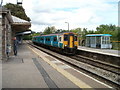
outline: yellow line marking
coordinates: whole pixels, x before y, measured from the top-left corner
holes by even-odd
[[[41,55],[30,47],[31,46],[28,46],[32,51],[38,55],[45,61],[48,63],[59,72],[62,74],[76,85],[81,88],[91,88],[92,90],[92,87],[88,85],[74,76],[69,73],[63,69],[62,69],[55,64],[50,62],[49,59],[48,59],[45,57]]]

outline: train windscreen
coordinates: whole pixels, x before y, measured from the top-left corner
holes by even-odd
[[[65,34],[64,37],[64,41],[68,41],[68,35]]]
[[[77,41],[77,36],[74,36],[74,41]]]

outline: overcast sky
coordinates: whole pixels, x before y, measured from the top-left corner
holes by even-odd
[[[118,25],[118,1],[120,0],[23,0],[23,6],[25,10],[27,15],[31,18],[32,27],[31,28],[32,30],[37,32],[44,31],[45,27],[51,26],[55,26],[58,29],[63,29],[67,30],[67,23],[64,22],[69,22],[70,28],[71,29],[77,28],[79,27],[84,28],[88,28],[88,30],[92,30],[91,29],[95,30],[96,27],[102,24],[113,24]],[[9,3],[13,3],[16,4],[17,2],[17,0],[3,0],[3,4]]]

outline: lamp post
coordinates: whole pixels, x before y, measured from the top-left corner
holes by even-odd
[[[64,22],[68,24],[68,32],[69,30],[69,22]]]

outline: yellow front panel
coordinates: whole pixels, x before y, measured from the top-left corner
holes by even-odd
[[[68,45],[68,41],[64,41],[64,45]]]
[[[64,41],[63,44],[63,49],[65,45],[68,45],[68,41]]]
[[[70,48],[73,48],[73,42],[74,44],[73,40],[73,36],[70,36]]]
[[[75,44],[78,48],[78,41],[74,41],[74,46]]]

